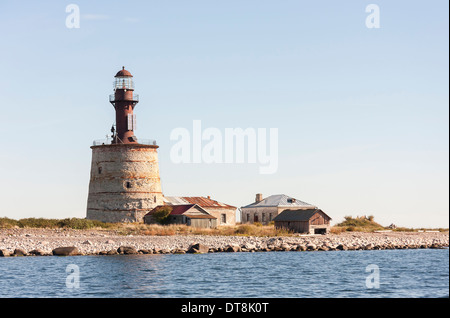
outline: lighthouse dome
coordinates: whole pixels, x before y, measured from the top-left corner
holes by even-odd
[[[132,77],[131,73],[128,71],[124,69],[126,68],[122,67],[122,68],[123,69],[118,72],[117,73],[115,76],[116,77]]]

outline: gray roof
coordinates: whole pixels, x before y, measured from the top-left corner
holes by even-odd
[[[299,209],[295,210],[284,210],[273,219],[275,221],[309,221],[312,216],[317,212],[321,212],[323,213],[327,216],[324,212],[319,209]]]
[[[308,203],[304,202],[283,194],[276,195],[272,195],[266,198],[259,202],[255,202],[242,208],[265,207],[278,207],[301,208],[317,208],[317,207]]]

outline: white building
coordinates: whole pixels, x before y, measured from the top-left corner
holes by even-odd
[[[317,207],[313,205],[294,198],[283,194],[273,195],[263,199],[262,194],[257,194],[256,197],[255,202],[241,208],[241,223],[253,223],[258,222],[263,224],[267,224],[272,221],[279,214],[283,211],[289,209],[293,210],[304,209],[317,209]]]

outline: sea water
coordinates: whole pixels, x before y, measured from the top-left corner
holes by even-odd
[[[410,297],[449,297],[449,249],[405,249],[397,250],[291,252],[222,253],[196,254],[120,255],[115,256],[23,257],[10,257],[0,258],[0,297],[111,297],[118,298],[141,297],[178,298],[182,297],[273,298],[308,298],[381,297],[385,298]]]

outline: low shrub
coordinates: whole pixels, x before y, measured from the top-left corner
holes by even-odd
[[[15,227],[24,228],[46,228],[50,229],[59,228],[84,229],[101,228],[111,228],[117,226],[111,223],[105,223],[100,221],[84,219],[76,218],[57,219],[35,218],[25,218],[18,220],[11,219],[7,218],[0,218],[0,228],[11,228]]]
[[[16,220],[5,217],[1,217],[3,218],[0,218],[0,228],[12,228],[17,227],[19,226],[19,222]]]

